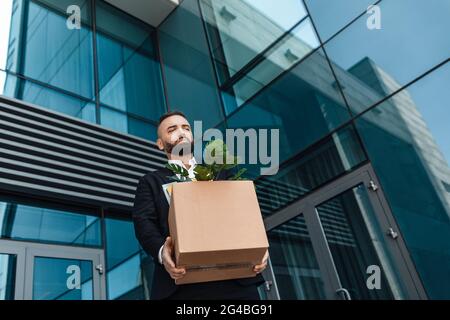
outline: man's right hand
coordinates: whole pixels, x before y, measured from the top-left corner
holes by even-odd
[[[173,245],[171,237],[167,237],[163,247],[162,254],[162,261],[165,268],[167,272],[168,272],[172,279],[179,279],[183,278],[186,273],[186,272],[185,268],[176,268],[175,264],[172,257],[173,255]]]

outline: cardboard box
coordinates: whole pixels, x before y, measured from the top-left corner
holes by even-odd
[[[175,262],[178,267],[185,267],[187,272],[182,279],[176,280],[176,284],[182,284],[252,277],[256,276],[252,266],[261,263],[265,253],[269,245],[253,182],[249,181],[197,181],[195,182],[185,182],[174,184],[171,193],[169,215],[169,227],[171,236],[174,242],[175,252]]]

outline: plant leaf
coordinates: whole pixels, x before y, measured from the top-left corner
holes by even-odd
[[[197,181],[209,181],[214,179],[214,173],[211,167],[207,165],[196,165],[196,166],[194,170],[195,177]]]
[[[189,175],[188,171],[184,168],[176,164],[172,163],[167,163],[166,165],[166,169],[167,168],[173,172],[173,173],[178,174],[183,177],[188,177]]]
[[[243,180],[243,179],[242,175],[248,170],[245,168],[241,168],[235,175],[229,178],[229,180]]]

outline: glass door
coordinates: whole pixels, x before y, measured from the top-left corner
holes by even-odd
[[[15,275],[17,259],[17,255],[0,253],[0,300],[14,300],[15,290]]]
[[[363,182],[355,186],[315,207],[315,214],[319,217],[321,230],[325,236],[327,251],[331,255],[330,262],[336,273],[336,283],[341,283],[333,289],[344,299],[398,299],[405,298],[404,288],[391,260],[389,244],[391,240],[386,238],[378,221],[368,196],[368,190]]]
[[[25,271],[24,269],[25,263],[25,256],[23,248],[17,248],[9,246],[2,241],[0,241],[0,301],[5,300],[16,300],[23,299],[23,283],[24,285],[23,277],[17,276],[20,274],[24,275]]]
[[[370,165],[366,165],[341,178],[323,187],[265,220],[271,246],[270,252],[280,299],[425,299],[426,295],[407,251],[399,231],[392,216]]]
[[[319,260],[313,248],[313,243],[303,213],[300,213],[295,217],[269,231],[268,236],[270,244],[270,267],[269,271],[274,275],[271,278],[273,285],[268,295],[269,299],[296,300],[313,300],[326,298],[324,274],[319,266]]]
[[[25,282],[25,299],[40,300],[97,300],[104,299],[104,287],[102,284],[104,270],[101,250],[81,248],[53,246],[48,245],[30,248],[27,251]]]
[[[104,259],[103,250],[87,248],[20,242],[21,241],[0,240],[0,300],[19,300],[23,299],[30,300],[100,300],[106,298],[104,271]]]

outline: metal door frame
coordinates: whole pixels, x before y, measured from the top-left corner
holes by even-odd
[[[25,258],[26,256],[24,247],[15,245],[9,241],[0,240],[0,254],[14,255],[17,257],[16,262],[16,269],[14,270],[15,274],[14,291],[14,300],[23,300],[24,298],[25,269]]]
[[[267,264],[267,268],[262,272],[262,274],[265,280],[264,287],[265,293],[266,291],[267,300],[280,300],[280,297],[277,284],[270,257],[269,256]]]
[[[67,246],[63,245],[45,244],[29,242],[25,242],[12,240],[0,240],[0,253],[12,254],[16,254],[18,258],[16,267],[15,300],[33,300],[33,285],[34,263],[34,258],[37,257],[69,259],[92,261],[93,289],[93,300],[106,300],[106,294],[105,267],[104,250],[100,249]]]
[[[302,214],[306,222],[317,261],[324,281],[325,296],[329,299],[340,299],[335,290],[342,288],[336,268],[318,215],[316,211],[317,206],[359,185],[364,184],[371,204],[374,210],[377,221],[382,230],[386,230],[385,237],[385,242],[394,265],[394,270],[399,276],[408,299],[427,299],[427,295],[418,275],[399,229],[396,223],[372,166],[368,163],[340,178],[327,184],[303,198],[291,204],[277,213],[268,217],[264,221],[267,232]],[[395,240],[389,236],[388,231],[391,227],[397,234]]]

